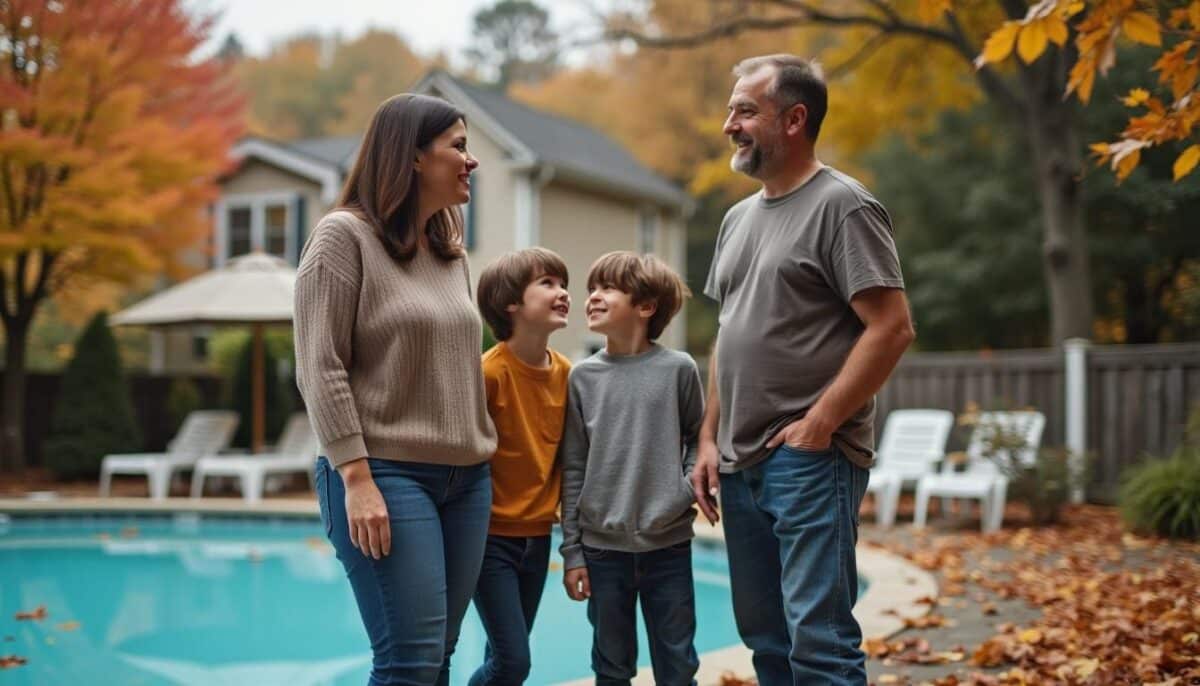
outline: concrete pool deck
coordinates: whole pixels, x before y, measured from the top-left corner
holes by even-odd
[[[868,586],[853,610],[862,627],[864,637],[888,637],[904,628],[904,618],[921,616],[929,612],[929,605],[917,600],[938,595],[934,577],[900,557],[873,547],[860,545],[857,550],[859,572],[867,580]],[[243,514],[307,517],[319,515],[315,500],[300,498],[276,498],[251,505],[238,498],[172,498],[156,501],[144,498],[28,497],[24,498],[0,498],[0,513],[23,514],[66,514],[82,512],[192,513],[230,515]],[[723,674],[732,673],[742,676],[752,676],[754,672],[749,649],[740,644],[700,654],[701,665],[697,680],[703,686],[719,683]],[[698,519],[695,529],[698,539],[723,543],[723,530]],[[633,683],[640,686],[654,684],[650,668],[642,668]],[[559,686],[581,686],[592,683],[592,679],[579,679]]]

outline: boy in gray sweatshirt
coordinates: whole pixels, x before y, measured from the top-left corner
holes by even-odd
[[[598,684],[629,684],[637,670],[635,602],[640,598],[650,646],[655,683],[665,686],[693,685],[699,661],[694,647],[695,611],[691,550],[695,514],[693,492],[688,479],[694,460],[703,409],[703,395],[697,366],[690,356],[654,343],[690,294],[679,275],[655,257],[615,251],[595,261],[588,274],[587,328],[606,337],[606,348],[572,368],[564,430],[559,449],[563,467],[562,510],[564,585],[572,600],[588,600],[588,617],[593,627],[592,667]]]

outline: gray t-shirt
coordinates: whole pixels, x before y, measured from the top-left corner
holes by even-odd
[[[718,435],[722,472],[731,473],[759,462],[769,454],[764,444],[781,428],[804,415],[833,380],[865,327],[848,303],[855,294],[870,287],[904,288],[889,215],[880,203],[855,179],[826,166],[804,185],[785,196],[766,200],[760,192],[739,202],[728,211],[722,223],[704,293],[720,303],[717,349],[720,420]],[[867,468],[873,463],[874,398],[835,431],[834,443],[852,462]]]

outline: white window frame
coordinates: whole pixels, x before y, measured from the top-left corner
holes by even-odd
[[[295,261],[294,257],[297,253],[297,244],[295,208],[298,193],[293,191],[275,191],[258,193],[232,194],[223,195],[215,204],[216,218],[216,244],[214,255],[216,268],[223,267],[231,259],[229,253],[229,235],[228,216],[230,209],[249,208],[251,212],[251,251],[265,251],[266,239],[266,207],[273,205],[282,205],[285,209],[285,251],[283,257],[291,263]]]
[[[654,208],[644,208],[639,214],[637,236],[637,250],[639,254],[656,254],[659,241],[659,230],[661,222],[659,214]]]

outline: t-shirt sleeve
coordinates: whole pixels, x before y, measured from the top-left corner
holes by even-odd
[[[721,302],[721,294],[718,283],[717,274],[717,270],[722,248],[726,234],[726,228],[729,222],[728,213],[723,220],[714,247],[713,256],[707,276],[703,292],[708,297],[719,303]]]
[[[829,281],[847,304],[857,293],[873,287],[904,288],[903,280],[890,220],[885,210],[877,204],[864,204],[847,215],[832,235],[825,267]]]

